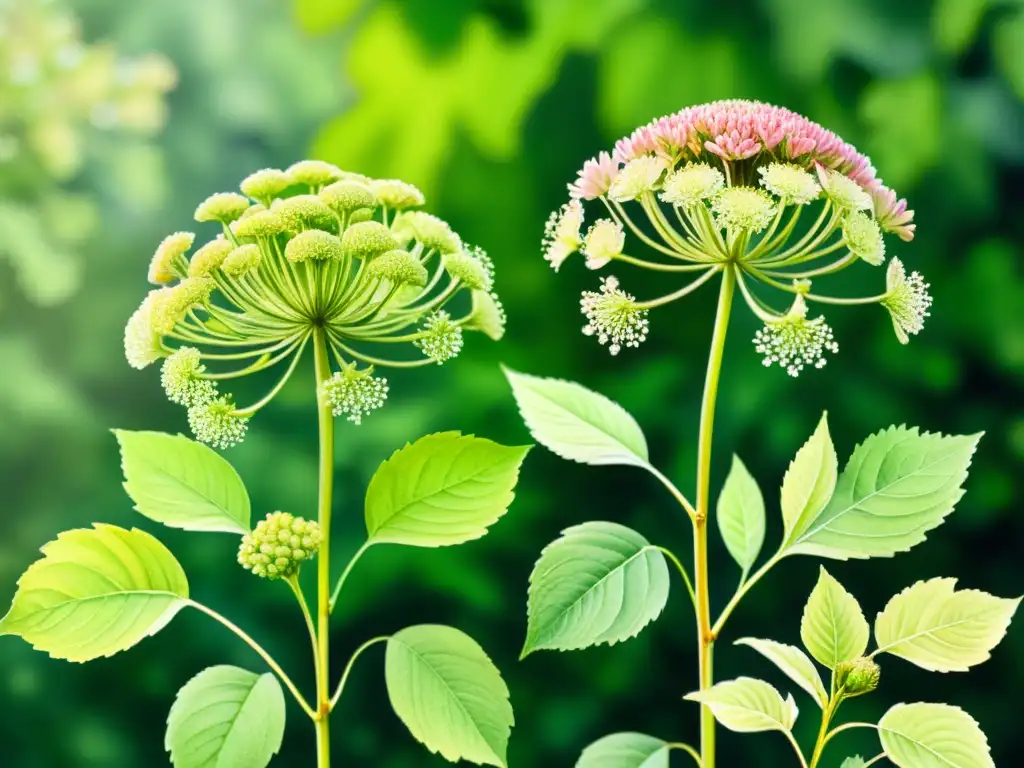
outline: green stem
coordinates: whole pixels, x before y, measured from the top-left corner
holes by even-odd
[[[674,564],[681,576],[693,605],[696,606],[696,599],[695,594],[690,577],[685,567],[676,555],[667,548],[655,545],[654,549],[658,550]]]
[[[356,563],[359,559],[369,548],[373,543],[366,540],[352,557],[339,578],[330,597],[329,609],[333,612],[338,600],[343,586],[348,576]]]
[[[832,697],[822,713],[821,722],[814,749],[809,766],[809,768],[816,768],[820,760],[825,746],[829,728],[831,721],[840,702],[840,697]]]
[[[376,644],[388,641],[391,636],[379,636],[365,642],[360,646],[356,650],[350,658],[330,702],[332,710],[337,704],[344,690],[348,678],[357,660],[363,652]]]
[[[694,545],[695,590],[699,655],[699,690],[704,691],[713,686],[713,647],[715,637],[711,626],[709,591],[708,538],[708,516],[710,504],[710,478],[714,415],[728,324],[736,283],[736,268],[733,266],[725,270],[722,280],[706,375],[701,411],[698,446],[696,507]],[[700,728],[702,768],[715,768],[715,719],[707,704],[701,704]]]
[[[694,748],[684,743],[670,743],[667,745],[669,750],[676,749],[685,752],[691,756],[699,767],[702,765],[700,755]]]
[[[720,615],[713,627],[712,632],[715,637],[719,635],[729,617],[749,590],[765,576],[771,568],[782,559],[781,549],[751,576],[743,581]]]
[[[318,768],[330,768],[330,738],[329,717],[330,713],[329,666],[330,582],[330,553],[334,450],[334,421],[330,405],[322,393],[322,385],[331,375],[325,329],[319,326],[314,329],[314,353],[319,439],[319,481],[318,518],[323,537],[318,557],[317,602],[317,716],[316,720]]]
[[[297,574],[285,579],[296,598],[302,612],[307,629],[310,638],[314,662],[315,663],[317,658],[317,637],[316,630],[309,606],[301,587]],[[319,665],[315,664],[316,670],[318,681],[319,679]]]
[[[787,730],[784,734],[792,746],[800,762],[801,768],[808,768],[807,762],[799,745],[791,731]]]

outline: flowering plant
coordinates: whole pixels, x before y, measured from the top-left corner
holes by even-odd
[[[630,731],[606,736],[584,749],[577,768],[667,766],[671,750],[686,751],[701,768],[715,768],[715,723],[737,732],[778,731],[791,743],[801,768],[819,768],[826,745],[845,730],[877,729],[882,751],[870,760],[848,757],[843,768],[862,768],[886,759],[903,768],[994,765],[979,725],[959,707],[933,703],[895,704],[875,723],[836,723],[843,702],[878,688],[881,657],[894,656],[931,671],[963,671],[985,660],[1005,633],[1020,600],[999,598],[974,589],[958,590],[953,578],[934,578],[911,585],[891,599],[874,622],[875,651],[867,652],[871,631],[857,600],[822,567],[799,624],[804,649],[760,637],[736,640],[762,655],[811,698],[821,715],[817,739],[807,753],[792,734],[798,711],[794,697],[753,676],[715,682],[711,655],[735,609],[767,573],[788,557],[802,555],[838,560],[891,556],[917,545],[954,510],[980,435],[951,436],[892,426],[865,439],[841,472],[825,416],[792,461],[782,481],[779,503],[784,533],[777,550],[757,568],[765,536],[766,507],[758,482],[736,457],[712,511],[711,474],[715,406],[729,320],[736,293],[763,324],[752,340],[766,367],[777,365],[792,376],[823,365],[839,349],[832,330],[810,306],[879,304],[889,312],[900,343],[921,331],[932,302],[926,281],[890,256],[883,291],[872,297],[838,297],[811,290],[819,282],[861,262],[877,268],[886,262],[887,233],[909,243],[914,234],[913,211],[879,180],[869,160],[830,131],[788,110],[749,101],[725,101],[689,108],[645,125],[584,165],[565,205],[551,216],[545,233],[544,256],[556,270],[577,251],[590,269],[628,265],[693,279],[664,296],[640,302],[611,275],[582,297],[583,331],[616,355],[643,342],[650,332],[649,313],[718,279],[719,297],[703,394],[693,503],[651,462],[642,429],[621,406],[579,384],[507,372],[522,415],[534,438],[561,457],[592,465],[630,465],[652,473],[684,509],[693,527],[693,561],[690,569],[671,550],[616,522],[587,522],[571,527],[544,549],[530,577],[525,655],[542,649],[571,650],[631,639],[662,612],[668,598],[671,563],[681,575],[696,613],[699,687],[685,698],[700,705],[700,744],[695,746]],[[707,543],[712,516],[741,575],[735,593],[713,619]],[[584,231],[585,205],[594,202],[603,215]],[[642,257],[626,247],[627,233],[648,248]],[[814,661],[830,672],[826,683]],[[781,292],[789,307],[773,303]]]
[[[296,625],[309,635],[316,692],[308,698],[263,646],[222,614],[192,598],[187,577],[173,554],[148,532],[105,524],[61,533],[21,577],[12,608],[0,622],[0,634],[16,634],[53,657],[82,662],[123,651],[163,628],[184,608],[192,608],[220,623],[250,646],[271,670],[263,675],[233,666],[212,666],[182,687],[168,717],[166,747],[176,768],[265,768],[281,746],[285,722],[285,687],[315,726],[319,768],[330,766],[330,718],[356,660],[373,645],[385,644],[385,682],[392,706],[414,737],[445,758],[503,767],[513,718],[506,685],[481,646],[457,629],[438,625],[413,626],[367,640],[354,651],[337,681],[330,676],[331,615],[359,558],[376,544],[446,547],[478,538],[507,511],[526,449],[453,432],[431,434],[396,451],[374,474],[364,499],[367,537],[339,574],[331,571],[335,416],[357,424],[384,404],[389,387],[379,368],[411,368],[444,363],[461,352],[464,331],[479,331],[496,340],[504,333],[504,313],[493,289],[494,267],[482,249],[466,246],[446,222],[419,209],[425,202],[418,189],[401,181],[369,179],[318,161],[302,161],[285,170],[261,169],[241,182],[242,193],[216,193],[198,206],[194,218],[221,231],[193,253],[194,233],[173,233],[157,247],[148,277],[156,285],[127,323],[124,340],[127,361],[140,370],[162,360],[161,381],[169,399],[187,408],[188,422],[197,440],[156,432],[117,430],[126,490],[141,515],[173,528],[240,535],[237,562],[255,576],[286,585],[297,601]],[[319,508],[307,518],[276,510],[252,526],[250,498],[238,473],[215,451],[242,442],[251,419],[280,393],[299,366],[311,347],[319,441]],[[267,394],[244,407],[221,389],[230,381],[273,373]],[[315,599],[309,605],[301,576],[315,570]]]

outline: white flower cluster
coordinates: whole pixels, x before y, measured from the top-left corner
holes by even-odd
[[[623,347],[638,347],[647,337],[649,327],[648,310],[638,307],[633,296],[621,290],[617,278],[610,276],[602,279],[599,292],[583,292],[581,300],[581,310],[588,322],[582,329],[585,335],[596,336],[601,345],[607,344],[611,355],[617,355]]]
[[[219,449],[227,449],[239,444],[244,440],[248,427],[249,418],[238,414],[232,401],[225,396],[211,401],[194,405],[188,409],[188,422],[196,439]]]
[[[414,342],[424,355],[440,364],[457,356],[461,350],[463,345],[462,328],[452,320],[451,316],[446,311],[439,311],[430,315],[425,322],[422,330],[423,336]]]
[[[355,364],[345,365],[342,371],[335,372],[323,385],[324,395],[331,406],[333,415],[337,417],[345,416],[356,425],[361,424],[363,417],[382,406],[386,401],[389,389],[387,378],[373,376],[373,367],[359,371]]]
[[[909,335],[917,335],[923,328],[925,319],[929,316],[933,300],[928,291],[929,287],[920,272],[915,271],[908,276],[902,263],[898,258],[892,258],[887,271],[887,295],[881,302],[891,315],[896,334],[900,342],[905,344],[909,342]]]
[[[834,339],[832,329],[820,317],[810,322],[803,317],[790,314],[776,322],[768,323],[755,334],[753,341],[757,352],[763,355],[763,364],[766,368],[776,363],[791,376],[796,377],[807,365],[820,369],[826,365],[825,352],[834,354],[838,352],[838,345]]]

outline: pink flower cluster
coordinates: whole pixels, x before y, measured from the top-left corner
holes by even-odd
[[[815,164],[843,173],[871,194],[875,204],[875,215],[882,227],[908,241],[914,237],[913,211],[908,211],[906,201],[897,199],[895,193],[883,185],[869,159],[835,134],[816,123],[787,109],[749,100],[725,100],[686,108],[674,114],[657,119],[618,141],[611,156],[606,151],[586,162],[570,190],[574,198],[594,199],[605,194],[624,163],[644,155],[659,155],[673,164],[681,162],[706,162],[717,157],[723,165],[763,155],[765,161],[789,161],[809,168]]]

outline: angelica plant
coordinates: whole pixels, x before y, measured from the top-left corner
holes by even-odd
[[[633,465],[654,474],[686,512],[694,534],[692,570],[673,551],[614,521],[575,524],[544,549],[530,577],[525,656],[541,649],[572,650],[629,640],[660,615],[669,596],[670,566],[677,568],[696,611],[698,686],[684,698],[700,704],[700,744],[690,746],[670,737],[628,732],[608,735],[584,749],[577,768],[635,768],[668,765],[671,750],[685,751],[701,768],[716,768],[716,722],[735,732],[778,731],[791,743],[800,768],[820,768],[825,747],[849,728],[875,728],[881,741],[881,754],[866,760],[850,756],[843,768],[861,768],[887,759],[903,768],[979,768],[993,765],[985,737],[974,719],[954,705],[918,702],[895,705],[873,723],[839,723],[842,702],[876,690],[883,660],[895,656],[930,671],[961,672],[987,659],[1006,631],[1019,602],[956,586],[953,578],[933,578],[911,585],[888,602],[874,623],[875,649],[868,652],[871,630],[856,599],[823,568],[799,624],[805,650],[766,638],[741,638],[734,641],[761,654],[813,700],[821,725],[809,750],[792,735],[798,711],[794,698],[755,676],[716,682],[711,653],[726,636],[728,619],[766,574],[788,558],[801,555],[837,560],[893,556],[923,542],[955,507],[980,435],[949,436],[899,425],[873,434],[855,449],[842,472],[824,415],[785,473],[779,499],[784,535],[775,552],[758,564],[765,538],[766,504],[758,483],[737,457],[713,506],[711,475],[715,407],[730,315],[735,302],[746,306],[763,324],[751,341],[763,364],[794,377],[824,367],[839,343],[818,308],[878,305],[890,315],[900,343],[921,332],[933,302],[924,278],[887,253],[894,236],[906,243],[914,238],[913,212],[877,176],[868,158],[824,128],[790,111],[756,102],[724,101],[685,109],[647,124],[583,165],[566,204],[550,217],[543,241],[544,257],[557,270],[577,251],[592,270],[634,267],[656,271],[680,286],[658,298],[638,300],[615,276],[602,276],[599,290],[582,293],[583,332],[616,355],[632,353],[655,330],[650,314],[716,280],[719,293],[701,406],[694,502],[651,462],[643,431],[621,406],[579,384],[507,371],[522,416],[536,439],[561,457],[590,465]],[[733,578],[708,563],[708,538],[713,518],[741,575],[734,596],[715,612],[709,601],[711,578]],[[818,286],[861,264],[885,271],[884,286],[876,296],[853,297],[821,292]],[[585,205],[599,218],[586,228]]]
[[[199,205],[194,218],[214,231],[200,247],[193,232],[176,232],[159,243],[148,269],[152,290],[126,323],[125,358],[136,369],[161,364],[161,382],[169,400],[183,407],[195,439],[156,432],[117,430],[126,490],[141,515],[172,528],[239,535],[237,563],[263,583],[287,588],[296,600],[296,639],[307,633],[316,691],[303,693],[265,647],[220,612],[192,598],[184,569],[167,548],[148,532],[105,524],[61,533],[24,574],[0,634],[17,635],[56,658],[82,662],[124,651],[160,630],[185,608],[194,609],[234,633],[261,658],[268,672],[219,665],[202,671],[181,689],[167,719],[166,748],[176,768],[265,768],[283,743],[287,690],[315,728],[319,768],[331,765],[331,717],[357,659],[376,645],[385,646],[384,679],[393,708],[415,738],[447,760],[504,766],[513,716],[506,685],[497,669],[477,642],[453,627],[420,624],[369,639],[353,651],[340,675],[330,668],[332,614],[359,559],[376,544],[441,547],[477,539],[508,510],[526,449],[453,432],[428,435],[396,451],[375,473],[365,495],[366,539],[341,570],[333,567],[332,534],[335,418],[360,425],[384,405],[390,388],[381,370],[441,365],[461,353],[467,331],[500,339],[506,318],[493,288],[494,266],[482,249],[467,246],[444,221],[424,211],[421,191],[402,181],[370,179],[319,161],[302,161],[285,170],[263,169],[241,181],[241,192],[216,193]],[[215,451],[243,442],[252,419],[273,401],[297,370],[311,349],[314,375],[307,389],[317,414],[319,453],[318,505],[314,511],[272,511],[253,525],[250,495],[230,463]],[[268,379],[266,395],[241,404],[230,384],[255,375]]]

